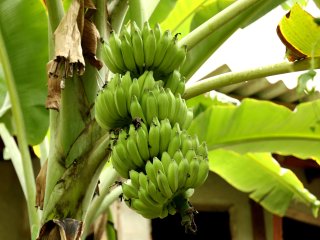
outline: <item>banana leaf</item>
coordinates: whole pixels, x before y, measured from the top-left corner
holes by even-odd
[[[249,197],[258,202],[265,208],[271,212],[280,216],[284,216],[290,204],[297,201],[301,202],[310,207],[314,216],[317,216],[320,204],[316,197],[307,190],[292,171],[281,167],[277,161],[272,158],[271,154],[265,153],[249,153],[242,155],[235,152],[222,149],[209,151],[209,162],[210,170],[217,173],[233,186],[243,192],[249,193]]]
[[[320,100],[309,102],[299,104],[293,111],[283,106],[267,101],[262,101],[250,99],[244,99],[239,106],[229,105],[223,105],[213,106],[197,116],[193,121],[188,131],[193,134],[197,134],[201,141],[206,141],[209,150],[223,149],[232,150],[244,154],[250,152],[267,152],[276,153],[284,155],[293,155],[299,158],[304,159],[312,158],[320,164]]]
[[[48,60],[47,18],[45,10],[40,1],[33,0],[29,1],[7,0],[0,1],[0,28],[4,41],[10,64],[14,77],[14,82],[18,91],[19,98],[22,108],[26,128],[28,144],[35,145],[41,142],[45,136],[48,128],[48,112],[45,108],[45,101],[47,92],[46,73],[46,64]],[[0,77],[1,85],[3,85],[3,79]]]

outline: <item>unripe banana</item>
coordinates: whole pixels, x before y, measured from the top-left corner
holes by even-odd
[[[176,96],[178,94],[183,95],[185,91],[185,79],[186,78],[182,77],[181,78],[175,92]]]
[[[103,44],[102,53],[102,59],[105,64],[110,71],[114,73],[119,73],[123,71],[117,67],[114,61],[111,49],[109,45],[110,44],[105,43]]]
[[[156,84],[155,80],[153,76],[153,71],[147,71],[147,74],[145,80],[144,79],[142,90],[150,90],[155,89],[153,88],[157,85]]]
[[[156,175],[157,175],[157,171],[155,167],[151,162],[152,161],[147,161],[146,165],[145,166],[145,171],[149,179],[150,179],[149,183],[150,185],[150,181],[154,183],[155,184],[157,184]]]
[[[170,164],[169,164],[167,176],[168,182],[171,189],[174,194],[177,190],[179,186],[179,169],[178,165],[176,161],[172,160]]]
[[[177,70],[176,70],[172,72],[168,78],[165,83],[165,87],[170,89],[171,90],[173,94],[175,94],[178,88],[178,86],[181,80],[181,75],[179,71]]]
[[[163,33],[162,34],[162,30],[159,23],[156,23],[154,28],[154,32],[157,45],[158,45],[160,40]]]
[[[129,107],[130,105],[132,100],[135,95],[138,100],[140,99],[141,90],[137,79],[133,79],[131,86],[130,84],[129,93],[127,99],[127,103]]]
[[[162,211],[159,216],[160,219],[162,219],[168,216],[169,212],[167,208],[165,207],[163,207]]]
[[[198,155],[203,156],[204,158],[208,157],[208,151],[206,142],[202,142],[198,147],[196,151]]]
[[[141,36],[137,30],[136,29],[131,33],[132,35],[132,40],[131,38],[133,51],[134,58],[136,65],[139,70],[139,73],[142,73],[144,66],[144,53],[143,42]]]
[[[129,176],[131,181],[131,183],[133,186],[134,187],[137,189],[141,188],[140,187],[139,178],[139,172],[138,172],[134,170],[130,170],[129,172]]]
[[[139,197],[138,193],[138,189],[136,188],[132,185],[130,180],[127,182],[122,184],[122,188],[124,196],[128,199],[134,198],[138,198]]]
[[[177,149],[177,150],[174,154],[172,158],[179,164],[180,162],[184,157],[181,150],[179,149]]]
[[[164,74],[168,74],[174,70],[180,68],[180,67],[184,62],[186,60],[187,52],[187,46],[185,45],[181,47],[176,47],[175,51],[174,56],[170,62],[170,63],[164,66],[162,71]]]
[[[144,83],[149,73],[149,71],[145,71],[143,74],[138,77],[139,88],[140,90],[140,94],[141,96],[144,91]]]
[[[130,169],[127,164],[127,162],[123,161],[114,149],[113,148],[111,158],[111,162],[114,168],[119,174],[120,176],[124,178],[128,178],[128,172]]]
[[[151,28],[148,21],[145,21],[142,28],[141,35],[144,43],[145,43],[147,38],[149,34],[149,32],[151,29]]]
[[[159,151],[162,152],[166,151],[168,147],[170,141],[171,133],[171,125],[169,119],[166,118],[166,119],[161,120],[160,125],[160,147]]]
[[[193,111],[192,109],[188,109],[187,114],[185,120],[182,124],[182,128],[187,130],[190,126],[192,122],[193,118]]]
[[[153,199],[160,204],[165,204],[165,203],[168,199],[160,193],[160,190],[155,186],[157,186],[157,182],[154,183],[149,181],[148,184],[148,191],[152,198]]]
[[[137,129],[137,131],[136,140],[140,155],[144,161],[148,160],[150,158],[148,146],[148,133],[143,126],[142,126]],[[143,122],[142,125],[144,125]]]
[[[147,189],[148,183],[148,179],[146,175],[142,172],[139,172],[139,186],[140,184],[139,192],[141,188]]]
[[[160,144],[160,123],[159,121],[155,116],[152,121],[151,125],[149,129],[149,149],[150,157],[153,157],[151,158],[158,156],[159,152]]]
[[[121,50],[125,66],[131,73],[136,74],[138,73],[137,70],[135,61],[134,56],[133,49],[131,43],[130,41],[129,43],[129,39],[127,39],[126,35],[122,35],[121,37],[120,35],[121,43]]]
[[[207,160],[201,160],[199,163],[199,169],[198,173],[197,178],[193,185],[193,188],[196,188],[202,185],[206,180],[208,176],[209,172],[209,165]]]
[[[166,30],[163,35],[162,34],[158,43],[157,41],[157,49],[156,49],[154,61],[152,66],[153,68],[157,68],[163,60],[163,59],[170,44],[172,38],[171,36],[171,32],[168,30]]]
[[[132,199],[130,204],[129,206],[134,209],[140,214],[144,217],[150,219],[157,218],[159,216],[159,212],[154,209],[149,207],[139,199]]]
[[[157,176],[157,182],[159,189],[163,196],[164,195],[168,199],[172,197],[173,193],[170,187],[168,180],[166,176],[162,171],[158,171]]]
[[[123,59],[121,49],[121,41],[117,34],[113,31],[111,31],[110,35],[108,40],[112,55],[113,56],[111,56],[114,61],[115,65],[122,71],[118,73],[123,73],[126,68]]]
[[[154,157],[152,163],[154,167],[156,173],[157,175],[159,171],[165,172],[164,167],[162,163],[162,161],[161,161],[156,157]]]
[[[163,166],[163,171],[167,176],[169,167],[170,164],[173,160],[170,155],[166,152],[162,152],[161,158],[161,162]]]
[[[184,156],[190,163],[194,157],[195,158],[197,156],[195,150],[191,149],[189,150],[188,150]]]
[[[145,65],[148,70],[152,65],[155,57],[156,49],[156,39],[154,31],[151,29],[149,31],[147,36],[143,38],[144,45],[144,49]]]
[[[138,169],[142,169],[143,168],[145,163],[141,156],[140,155],[137,145],[136,141],[136,137],[135,135],[133,136],[129,136],[127,140],[126,140],[128,152],[128,154],[134,163],[138,168]]]
[[[128,98],[129,93],[131,85],[132,85],[132,79],[129,71],[128,70],[125,74],[125,75],[122,76],[121,81],[121,86],[126,96]],[[127,106],[130,106],[130,101],[127,99]]]
[[[171,90],[167,88],[165,89],[167,96],[167,98],[169,102],[168,107],[168,115],[169,113],[168,117],[170,121],[171,125],[173,125],[176,123],[172,120],[175,119],[176,115],[176,101],[175,97],[171,91]]]
[[[160,88],[160,92],[158,96],[158,118],[161,120],[169,117],[169,113],[168,109],[169,111],[168,104],[169,106],[169,101],[166,94],[165,90],[162,88]]]
[[[188,151],[188,150],[192,150],[193,149],[192,142],[192,137],[189,135],[187,135],[182,142],[181,149],[182,154],[185,156]]]
[[[199,162],[197,158],[196,157],[190,162],[189,167],[190,165],[188,177],[185,183],[185,187],[188,188],[194,188],[194,186],[197,180],[197,178],[199,171]]]
[[[180,162],[178,166],[178,173],[179,171],[178,182],[179,188],[183,188],[185,185],[186,179],[187,181],[190,166],[189,165],[189,161],[185,158],[183,158]]]
[[[134,119],[139,118],[143,120],[143,122],[146,122],[146,118],[144,114],[141,106],[136,96],[133,96],[133,98],[130,105],[130,110],[131,118]]]
[[[142,188],[140,188],[138,193],[139,197],[140,200],[147,206],[155,211],[159,211],[159,216],[162,210],[162,204],[160,204],[152,199],[148,191]]]
[[[173,137],[172,137],[168,147],[168,150],[167,151],[170,156],[173,157],[175,153],[180,147],[181,144],[180,135],[178,132],[176,132]]]
[[[146,112],[146,120],[149,126],[151,125],[153,117],[158,116],[158,102],[154,91],[149,91],[148,94],[146,101],[146,109],[144,109],[144,112]]]
[[[171,66],[170,66],[176,57],[176,55],[178,51],[177,40],[178,42],[177,35],[172,38],[164,56],[163,55],[163,59],[159,65],[156,69],[160,72],[164,72],[169,73],[173,70]]]
[[[129,115],[128,111],[126,98],[125,93],[120,84],[116,87],[116,89],[114,95],[114,100],[116,108],[120,116],[125,119],[129,117]]]

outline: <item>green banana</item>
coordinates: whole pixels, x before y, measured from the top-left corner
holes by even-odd
[[[120,73],[123,71],[117,67],[114,61],[112,56],[112,52],[110,47],[109,44],[105,43],[103,44],[102,53],[102,57],[101,55],[103,61],[109,70],[114,73]]]
[[[188,150],[184,156],[189,162],[191,162],[193,158],[197,157],[197,155],[195,151],[196,150],[191,149],[189,150]]]
[[[172,39],[170,30],[166,30],[163,34],[160,39],[157,43],[157,47],[156,49],[154,61],[152,67],[156,69],[160,64],[162,62],[168,48],[170,44],[171,40]]]
[[[152,90],[155,86],[156,85],[155,82],[153,75],[153,71],[147,71],[147,74],[144,82],[143,83],[142,89],[145,90]]]
[[[143,168],[145,163],[141,156],[140,155],[137,145],[136,140],[135,134],[134,136],[129,136],[127,140],[126,140],[128,152],[128,154],[134,163],[138,168],[139,169]]]
[[[162,161],[161,161],[156,157],[154,157],[152,162],[154,169],[155,173],[156,171],[156,175],[157,175],[159,171],[165,172],[164,167],[162,163]]]
[[[185,156],[188,151],[188,150],[192,150],[193,149],[192,144],[192,137],[190,135],[186,134],[185,138],[182,140],[181,138],[181,151],[184,156]]]
[[[165,89],[169,103],[168,106],[168,115],[169,113],[168,117],[172,126],[173,125],[175,124],[174,120],[176,116],[176,101],[175,97],[171,91],[171,90],[167,88]]]
[[[132,184],[134,188],[138,189],[140,188],[139,177],[139,172],[136,171],[132,169],[132,170],[129,171],[129,176],[131,181],[131,185]]]
[[[146,101],[146,109],[144,109],[144,112],[146,112],[146,120],[149,126],[151,125],[153,117],[158,116],[158,103],[157,99],[155,95],[155,91],[149,91],[148,94]]]
[[[127,164],[120,158],[116,152],[112,151],[111,160],[111,162],[114,168],[119,174],[120,176],[124,178],[128,178],[129,177],[128,173],[129,169]]]
[[[122,53],[121,50],[121,41],[117,34],[113,31],[111,31],[108,41],[111,50],[112,56],[112,60],[113,58],[115,65],[122,71],[121,74],[126,68],[123,59]]]
[[[150,219],[156,218],[159,217],[159,212],[158,212],[151,208],[146,205],[139,199],[132,199],[131,202],[130,207],[137,211],[140,214],[144,217]]]
[[[158,72],[165,73],[163,72],[169,73],[173,70],[170,66],[176,57],[176,55],[178,51],[178,46],[177,44],[178,40],[176,36],[174,36],[171,40],[169,46],[168,46],[165,54],[163,57],[163,59],[157,68],[156,68]]]
[[[176,44],[176,46],[174,50],[174,57],[171,58],[171,61],[170,61],[162,66],[161,70],[164,74],[168,74],[174,70],[179,68],[184,62],[186,60],[187,52],[187,46],[185,45],[179,48]]]
[[[148,185],[148,179],[146,175],[142,172],[139,172],[139,186],[140,184],[139,192],[141,188],[142,188],[146,189]]]
[[[193,188],[196,188],[202,185],[206,180],[208,176],[209,172],[209,165],[207,160],[201,160],[199,163],[199,168],[197,178],[193,185]]]
[[[174,136],[172,137],[168,147],[168,150],[167,151],[170,156],[173,157],[175,153],[180,147],[181,144],[180,135],[178,132],[175,132]]]
[[[182,99],[180,94],[178,94],[178,96],[176,98],[176,114],[175,121],[179,123],[181,126],[183,122],[184,122],[187,115],[187,110],[188,112],[187,106],[184,99]]]
[[[185,183],[185,187],[188,188],[194,188],[194,184],[196,183],[199,171],[199,162],[197,158],[193,158],[189,165],[189,172],[188,177]]]
[[[133,96],[133,98],[130,105],[130,112],[132,119],[134,119],[139,118],[143,120],[143,122],[146,122],[146,119],[141,106],[136,96]]]
[[[157,181],[158,187],[163,196],[164,196],[169,199],[170,198],[173,196],[173,193],[170,187],[168,180],[166,176],[162,171],[158,171],[157,176]]]
[[[151,158],[158,156],[159,152],[160,144],[160,124],[159,120],[155,117],[154,117],[150,126],[149,131],[149,140],[148,138],[149,145],[149,149],[150,157],[153,157]]]
[[[182,124],[182,128],[184,129],[188,129],[190,126],[192,122],[193,118],[193,111],[192,109],[188,109],[187,114],[185,120]]]
[[[157,46],[158,45],[160,40],[163,33],[162,34],[162,30],[159,23],[156,23],[154,28],[154,32],[156,41]]]
[[[169,88],[172,92],[174,94],[175,94],[178,88],[179,82],[180,84],[181,75],[179,71],[177,70],[176,70],[172,72],[169,76],[165,82],[165,88]]]
[[[139,88],[140,90],[140,94],[141,96],[144,91],[144,83],[146,79],[147,75],[148,77],[149,71],[145,71],[143,74],[138,77]]]
[[[150,181],[154,183],[155,184],[157,184],[156,176],[157,172],[154,166],[151,162],[152,161],[147,161],[147,162],[145,166],[145,171],[147,175],[150,180],[149,183],[150,185]]]
[[[136,140],[138,148],[140,155],[144,161],[146,161],[150,158],[148,146],[148,133],[149,132],[145,131],[144,127],[140,126],[137,130]]]
[[[168,104],[169,106],[169,101],[166,94],[165,90],[162,88],[160,88],[160,91],[158,97],[158,116],[159,120],[162,120],[168,117],[169,114],[168,109],[169,111]]]
[[[127,98],[127,106],[130,106],[130,104],[131,98],[130,101],[129,101],[128,97],[131,85],[132,85],[132,79],[130,73],[130,71],[128,71],[122,76],[121,81],[121,86],[124,91],[125,94]]]
[[[155,211],[155,210],[159,211],[159,216],[162,209],[162,204],[160,204],[157,202],[153,200],[148,191],[142,188],[142,190],[140,187],[138,194],[139,194],[139,198],[145,205],[149,207]]]
[[[161,162],[163,166],[163,170],[164,169],[163,171],[167,176],[169,167],[170,164],[173,160],[170,155],[166,152],[162,152],[161,158]]]
[[[208,151],[206,142],[202,142],[198,147],[196,151],[198,155],[203,156],[204,158],[208,157]]]
[[[149,34],[149,32],[151,29],[151,28],[148,21],[145,21],[142,28],[141,34],[144,44]]]
[[[131,44],[125,35],[121,35],[123,36],[120,36],[121,42],[121,50],[125,66],[131,73],[136,74],[138,73],[137,70],[135,61],[134,56],[133,49]]]
[[[165,206],[162,210],[162,211],[159,216],[160,219],[162,219],[168,216],[169,212],[167,208]]]
[[[183,188],[188,177],[189,169],[189,161],[185,158],[183,158],[180,162],[178,166],[178,184],[179,188]]]
[[[148,185],[148,191],[154,201],[158,202],[160,204],[164,204],[168,199],[161,194],[159,189],[156,188],[157,184],[156,182],[150,182],[149,180]]]
[[[178,94],[180,94],[182,96],[184,94],[185,90],[185,78],[183,77],[182,76],[175,91],[176,96]]]
[[[161,152],[161,153],[167,150],[170,141],[171,133],[171,126],[170,122],[168,118],[167,118],[160,121],[160,141],[159,152]]]
[[[169,165],[168,170],[167,177],[169,185],[173,193],[174,193],[178,190],[179,184],[179,167],[176,161],[173,160]]]
[[[135,95],[138,100],[140,99],[140,95],[141,93],[139,84],[137,79],[133,79],[129,89],[128,97],[127,98],[127,103],[129,107],[130,105],[132,100]]]
[[[136,188],[132,185],[130,179],[129,182],[123,183],[122,186],[123,193],[125,197],[129,199],[133,198],[137,198],[139,197],[138,193],[138,189]]]
[[[116,108],[119,114],[122,118],[128,118],[129,113],[128,112],[127,103],[125,93],[123,89],[119,84],[116,88],[114,95],[114,103],[115,101]]]
[[[147,69],[152,66],[155,57],[156,49],[156,39],[155,35],[154,30],[150,29],[146,37],[143,38],[144,45],[144,49],[145,65],[146,69]]]
[[[144,68],[145,63],[144,62],[144,53],[143,42],[141,36],[137,30],[135,30],[131,33],[132,35],[132,39],[131,37],[133,52],[134,58],[136,65],[139,70],[140,75],[141,74]]]
[[[181,148],[177,149],[177,150],[173,155],[172,159],[174,159],[179,165],[180,162],[184,157],[181,150],[179,149]]]

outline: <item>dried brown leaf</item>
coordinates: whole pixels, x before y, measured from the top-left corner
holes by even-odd
[[[59,66],[59,62],[54,60],[51,60],[51,61],[47,63],[48,80],[48,93],[46,101],[46,108],[49,109],[59,110],[60,106],[61,92],[61,87],[60,87],[63,76],[63,73],[61,73],[61,66]]]

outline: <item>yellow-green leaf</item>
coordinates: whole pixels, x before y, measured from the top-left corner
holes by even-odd
[[[277,30],[278,35],[281,40],[286,47],[287,51],[286,54],[289,61],[294,61],[302,58],[311,57],[316,57],[320,56],[320,26],[317,22],[315,18],[310,14],[301,8],[299,4],[295,4],[287,14],[283,17],[278,25]]]

